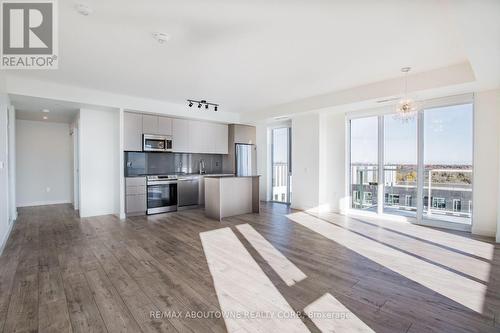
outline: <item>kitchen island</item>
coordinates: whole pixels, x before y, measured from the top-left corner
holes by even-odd
[[[205,176],[205,214],[209,217],[221,221],[223,218],[233,216],[250,213],[259,213],[259,176]]]

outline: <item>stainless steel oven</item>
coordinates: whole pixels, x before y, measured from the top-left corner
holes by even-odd
[[[164,152],[168,152],[172,151],[172,136],[153,135],[149,134],[143,134],[143,151]]]
[[[175,176],[147,176],[147,215],[154,214],[175,211],[177,210],[177,205],[178,201],[177,196],[177,180]]]

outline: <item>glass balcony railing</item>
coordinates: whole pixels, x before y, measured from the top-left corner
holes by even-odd
[[[422,203],[424,218],[435,219],[459,223],[470,224],[472,212],[472,166],[462,165],[458,166],[425,166]],[[417,165],[384,165],[384,192],[383,207],[384,213],[408,216],[415,216],[417,211],[418,184],[417,179]],[[372,165],[351,165],[351,208],[377,211],[378,201],[378,166]]]

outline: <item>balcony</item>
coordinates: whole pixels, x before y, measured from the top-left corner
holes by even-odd
[[[472,166],[435,166],[429,165],[425,167],[422,202],[424,218],[464,224],[470,224],[472,211]],[[417,165],[385,165],[384,170],[384,213],[415,217],[417,210]],[[351,170],[351,184],[352,208],[376,212],[378,204],[378,165],[352,165]]]

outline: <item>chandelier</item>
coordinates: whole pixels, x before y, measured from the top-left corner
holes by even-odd
[[[416,102],[412,99],[408,97],[407,91],[408,73],[411,69],[411,67],[404,67],[400,70],[405,74],[405,86],[404,97],[400,99],[397,105],[396,114],[395,118],[402,120],[403,122],[407,122],[412,119],[416,116],[418,112],[418,108]]]

